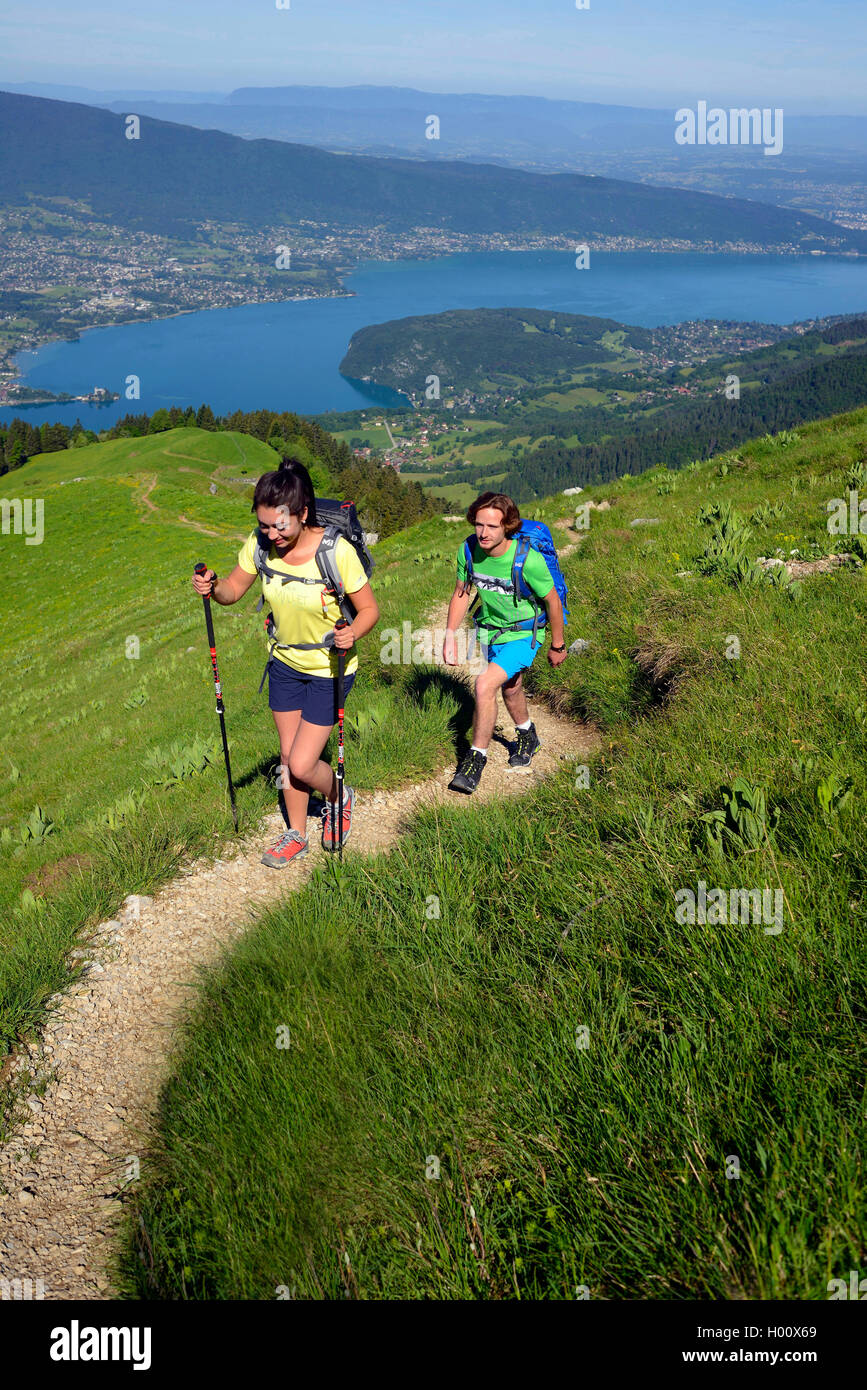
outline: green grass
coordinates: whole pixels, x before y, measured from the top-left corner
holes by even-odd
[[[506,457],[503,446],[496,441],[491,443],[465,446],[456,448],[456,454],[469,465],[494,468],[501,465]]]
[[[391,442],[387,431],[384,426],[362,424],[350,429],[337,431],[333,431],[334,437],[348,444],[354,439],[358,438],[362,440],[362,446],[381,450],[385,450],[391,447]]]
[[[559,391],[551,391],[540,399],[543,406],[565,411],[573,410],[580,406],[603,404],[608,400],[607,393],[591,387],[573,387]]]
[[[4,479],[4,496],[44,500],[45,538],[41,545],[26,546],[24,536],[5,536],[0,558],[5,597],[0,686],[6,729],[0,763],[0,904],[0,1056],[40,1025],[48,999],[75,978],[69,952],[130,893],[150,893],[173,875],[182,856],[218,853],[233,833],[202,606],[189,581],[200,558],[222,575],[229,572],[253,523],[245,468],[253,479],[275,465],[272,450],[249,436],[186,429],[38,456]],[[455,682],[422,691],[413,668],[382,666],[377,633],[361,645],[361,676],[348,703],[348,717],[368,711],[364,729],[352,733],[352,782],[362,789],[393,786],[435,770],[453,756],[453,723],[464,696]],[[216,640],[241,828],[249,827],[277,805],[273,774],[279,750],[265,690],[258,694],[266,650],[255,585],[239,605],[214,608]],[[409,590],[419,615],[451,591],[457,538],[437,519],[376,546],[374,582],[379,591],[383,628],[401,627]],[[180,514],[218,534],[208,536],[178,522]],[[138,498],[154,478],[151,513]],[[211,476],[219,483],[216,497],[207,490]]]
[[[467,483],[459,483],[443,485],[428,485],[425,490],[433,496],[444,498],[458,510],[464,511],[490,480],[478,485]]]
[[[532,684],[560,707],[593,718],[604,734],[602,754],[586,770],[572,765],[519,803],[451,806],[419,815],[395,852],[367,862],[351,854],[259,921],[201,980],[199,1003],[162,1098],[158,1141],[134,1193],[120,1272],[130,1298],[554,1298],[671,1299],[825,1299],[827,1282],[864,1260],[865,1198],[863,1185],[865,832],[864,791],[867,682],[859,645],[865,618],[864,572],[848,567],[790,590],[700,574],[712,529],[698,509],[731,501],[746,516],[763,501],[786,509],[746,541],[750,559],[777,547],[853,545],[824,531],[825,505],[863,454],[867,410],[801,429],[787,444],[764,440],[682,474],[669,494],[665,469],[592,491],[613,501],[566,563],[573,617],[568,632],[592,644],[558,671],[538,662]],[[679,923],[675,894],[698,885],[784,893],[782,925]],[[730,787],[765,790],[767,814],[733,814],[717,849],[706,818],[723,809]],[[546,521],[562,516],[563,498],[539,508]],[[438,692],[432,672],[416,675],[421,693]],[[659,516],[660,526],[630,528],[636,516]]]

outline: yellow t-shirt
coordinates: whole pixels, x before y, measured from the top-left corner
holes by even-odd
[[[326,594],[323,584],[286,583],[262,575],[262,593],[273,612],[276,640],[281,643],[321,642],[335,626],[341,615],[336,599]],[[336,676],[338,672],[336,651],[320,648],[305,650],[294,648],[284,651],[274,649],[273,656],[298,671],[317,676]],[[343,537],[338,537],[334,553],[337,567],[347,594],[355,593],[369,581],[352,545]],[[280,559],[273,544],[268,555],[268,565],[277,572],[296,575],[300,578],[322,579],[314,557],[303,565],[291,565]],[[257,572],[254,561],[257,533],[253,530],[238,555],[238,567],[253,575]],[[358,661],[353,648],[347,652],[345,671],[349,675],[357,669]]]

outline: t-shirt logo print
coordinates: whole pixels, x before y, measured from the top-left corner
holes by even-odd
[[[473,580],[479,590],[490,590],[507,594],[512,594],[513,590],[511,581],[492,576],[488,576],[481,574],[475,569],[473,575]]]

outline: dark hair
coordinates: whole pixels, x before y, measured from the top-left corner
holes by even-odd
[[[301,515],[307,507],[306,526],[317,526],[314,488],[309,472],[301,461],[290,457],[283,457],[278,470],[263,474],[257,481],[251,510],[255,512],[261,506],[272,508],[284,507],[293,515]]]
[[[503,524],[506,535],[510,537],[516,533],[521,524],[521,518],[519,510],[513,499],[505,495],[489,491],[480,495],[469,507],[467,513],[467,519],[473,526],[479,509],[492,508],[500,511],[503,516]]]

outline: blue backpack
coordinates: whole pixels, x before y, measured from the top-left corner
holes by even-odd
[[[527,584],[523,574],[525,562],[530,549],[537,551],[544,559],[563,607],[564,627],[568,620],[567,587],[551,533],[547,525],[539,521],[524,520],[513,538],[517,541],[511,576],[513,598],[516,605],[522,599],[530,601],[534,609],[534,617],[488,631],[498,634],[513,630],[532,630],[532,641],[535,646],[537,629],[546,625],[547,615],[543,605]],[[473,582],[472,545],[476,538],[474,532],[465,540],[464,549],[467,575],[464,586],[465,592]],[[479,627],[480,599],[471,614],[477,627]]]

